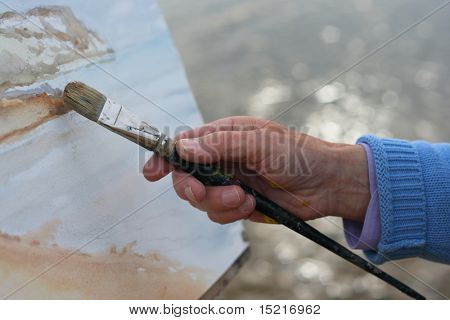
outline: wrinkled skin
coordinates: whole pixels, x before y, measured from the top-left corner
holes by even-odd
[[[283,126],[277,123],[250,117],[228,117],[182,133],[177,138],[176,148],[181,157],[192,162],[217,163],[226,168],[238,179],[262,193],[286,209],[306,220],[329,216],[337,216],[358,221],[363,221],[370,197],[367,159],[363,146],[330,143]],[[249,219],[260,222],[271,222],[265,216],[255,210],[255,199],[237,186],[225,186],[215,187],[205,186],[191,175],[179,170],[175,170],[164,160],[158,156],[152,156],[146,164],[143,171],[145,177],[150,181],[157,181],[172,171],[173,183],[178,196],[200,210],[207,212],[210,219],[218,223],[230,223],[240,219]]]

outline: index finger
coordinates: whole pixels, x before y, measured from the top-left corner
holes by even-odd
[[[253,117],[245,116],[231,116],[233,117],[222,118],[211,122],[190,130],[185,131],[179,134],[176,138],[176,140],[184,139],[189,138],[195,138],[207,135],[208,134],[220,131],[246,131],[258,129],[272,123],[271,121]]]

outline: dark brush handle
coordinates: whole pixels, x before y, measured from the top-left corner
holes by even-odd
[[[254,196],[256,200],[256,209],[266,215],[294,231],[302,235],[339,256],[360,268],[386,282],[412,298],[421,300],[426,298],[425,297],[395,278],[391,276],[372,264],[323,234],[293,214],[284,209],[255,190],[235,180],[230,176],[224,173],[219,169],[213,166],[188,162],[180,158],[174,147],[172,153],[165,158],[175,166],[191,174],[206,185],[216,186],[233,185],[239,185],[245,192]]]

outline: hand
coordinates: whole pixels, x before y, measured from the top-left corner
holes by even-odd
[[[284,208],[306,220],[333,215],[363,222],[370,197],[367,160],[363,146],[330,143],[282,126],[277,123],[250,117],[230,117],[221,119],[183,133],[176,138],[176,148],[181,157],[192,162],[209,163],[216,163],[232,172],[236,178],[260,192]],[[179,169],[172,173],[174,187],[178,196],[200,210],[207,212],[210,219],[219,223],[229,223],[241,219],[248,219],[261,222],[270,222],[268,218],[255,210],[255,199],[246,193],[238,186],[205,186],[195,178]],[[151,181],[159,180],[174,169],[159,156],[154,155],[146,164],[143,171],[145,177]]]

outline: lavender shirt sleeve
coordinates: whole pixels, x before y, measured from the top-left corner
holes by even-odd
[[[375,164],[372,152],[370,146],[364,143],[360,143],[364,148],[367,154],[369,175],[371,197],[365,217],[364,223],[345,219],[343,220],[345,236],[348,244],[352,249],[376,250],[381,236],[381,229],[380,216],[379,201],[375,168]]]

